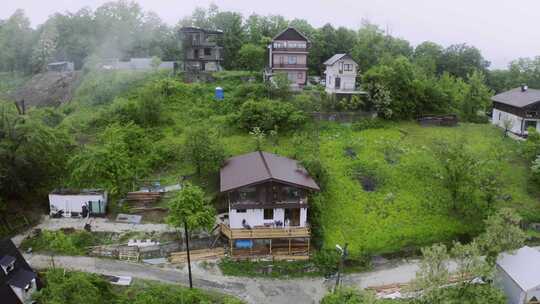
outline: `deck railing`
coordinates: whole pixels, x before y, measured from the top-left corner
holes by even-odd
[[[278,238],[295,238],[310,237],[310,229],[307,227],[297,227],[275,228],[266,228],[266,227],[247,229],[230,228],[229,226],[224,224],[220,224],[221,231],[227,238],[232,239],[255,239]]]

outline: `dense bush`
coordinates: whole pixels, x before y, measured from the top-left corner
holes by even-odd
[[[117,303],[117,297],[113,291],[110,284],[102,278],[97,275],[78,272],[68,272],[63,269],[54,268],[49,270],[45,274],[45,287],[33,295],[34,299],[43,304],[78,304],[82,303],[89,304],[110,304]]]
[[[101,242],[99,236],[86,231],[78,231],[70,233],[65,233],[61,231],[48,231],[46,230],[35,236],[24,240],[21,246],[25,250],[30,248],[34,251],[39,252],[52,252],[57,254],[72,255],[85,255],[87,252],[87,247],[97,245]]]
[[[237,124],[242,128],[247,130],[251,130],[256,127],[260,128],[264,131],[274,130],[277,125],[280,131],[292,131],[301,126],[305,123],[306,119],[305,115],[301,112],[296,110],[294,106],[287,102],[268,100],[264,99],[259,101],[251,100],[246,102],[242,105],[238,114],[235,118]]]
[[[44,273],[44,280],[45,286],[38,292],[34,294],[34,299],[43,304],[157,304],[206,304],[210,303],[217,304],[241,304],[243,302],[233,297],[221,294],[207,292],[197,289],[190,289],[179,286],[148,281],[135,280],[130,287],[117,287],[113,288],[112,285],[100,276],[93,274],[67,271],[63,269],[51,269]]]

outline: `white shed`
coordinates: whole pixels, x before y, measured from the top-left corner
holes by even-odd
[[[49,194],[50,212],[50,216],[61,215],[64,217],[77,217],[98,216],[106,214],[107,198],[107,192],[102,190],[84,190],[78,191],[66,189],[54,190]]]
[[[503,290],[507,297],[508,304],[524,304],[536,301],[540,299],[540,251],[526,246],[525,246],[513,253],[504,253],[500,255],[497,261],[495,281],[496,285]]]

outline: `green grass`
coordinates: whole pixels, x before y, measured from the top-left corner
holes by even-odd
[[[87,247],[101,245],[110,243],[110,233],[105,233],[81,231],[76,231],[69,233],[65,233],[61,231],[49,231],[45,230],[35,236],[27,238],[21,243],[21,249],[24,250],[31,248],[33,252],[43,252],[67,255],[87,255]]]
[[[527,190],[527,171],[526,164],[519,155],[519,143],[503,137],[500,130],[489,125],[462,124],[454,128],[423,128],[414,123],[400,123],[389,128],[368,130],[357,132],[345,127],[333,125],[322,132],[321,151],[321,159],[328,168],[331,177],[328,187],[321,197],[321,220],[325,246],[330,248],[336,244],[350,243],[351,253],[386,253],[398,251],[408,247],[417,247],[436,242],[454,239],[461,235],[478,232],[482,227],[481,223],[467,223],[447,211],[449,196],[439,177],[440,167],[431,148],[435,141],[443,139],[465,139],[468,147],[481,158],[495,157],[502,154],[499,161],[502,167],[503,193],[510,195],[511,201],[503,204],[516,208],[524,215],[532,219],[539,217],[538,199],[530,195]],[[369,168],[384,181],[375,192],[366,192],[360,187],[358,181],[349,173],[357,164]],[[392,164],[385,159],[385,153],[390,147],[400,147],[400,154],[396,163]],[[346,147],[353,147],[358,156],[356,160],[347,157],[343,152]]]

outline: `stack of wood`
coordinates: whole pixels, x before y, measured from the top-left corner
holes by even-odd
[[[423,126],[456,126],[458,123],[458,119],[457,115],[453,114],[450,114],[446,115],[426,115],[418,117],[418,122]]]
[[[140,260],[140,255],[139,248],[135,246],[120,246],[118,249],[118,259],[123,260],[137,262]]]
[[[146,207],[152,206],[160,200],[162,196],[162,192],[152,192],[137,191],[133,192],[129,192],[127,195],[127,201],[132,204],[137,206]]]
[[[211,249],[191,250],[190,253],[190,257],[191,261],[199,261],[208,260],[219,259],[225,256],[224,248],[215,248]],[[187,254],[186,250],[181,252],[172,252],[169,259],[172,264],[187,263]]]

